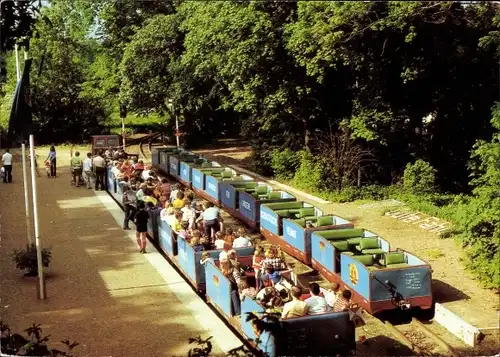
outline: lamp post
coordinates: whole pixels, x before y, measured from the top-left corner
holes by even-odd
[[[171,110],[174,115],[176,124],[176,134],[175,132],[176,138],[176,142],[178,148],[180,146],[179,141],[179,132],[178,119],[174,109],[173,99],[168,99],[168,106]]]

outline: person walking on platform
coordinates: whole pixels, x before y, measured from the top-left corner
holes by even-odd
[[[104,158],[102,156],[103,154],[101,150],[94,158],[93,161],[94,172],[96,177],[95,188],[96,191],[99,190],[99,185],[101,188],[102,191],[106,188],[105,177],[105,170],[106,162]]]
[[[91,153],[87,153],[86,157],[87,158],[83,160],[83,177],[87,187],[87,189],[91,189],[92,166],[92,164]]]
[[[147,241],[146,240],[147,226],[149,217],[149,213],[146,211],[144,201],[139,201],[137,207],[137,211],[135,215],[136,233],[136,238],[140,249],[140,253],[146,253],[146,245]]]
[[[12,181],[12,158],[13,160],[12,153],[11,155],[9,149],[6,149],[5,152],[2,157],[2,163],[5,171],[3,179],[4,184],[5,183],[11,183]]]
[[[50,165],[50,176],[51,178],[55,178],[56,176],[56,153],[55,146],[53,145],[51,145],[48,156],[46,160],[47,161],[49,161]]]
[[[74,156],[71,159],[72,179],[72,183],[74,183],[76,187],[79,187],[81,183],[82,177],[83,165],[83,161],[78,151],[76,151]]]
[[[129,222],[134,220],[137,204],[137,198],[135,192],[127,185],[123,185],[123,207],[125,212],[123,228],[125,230],[130,230],[129,226]]]

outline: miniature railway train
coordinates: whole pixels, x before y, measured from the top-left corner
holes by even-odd
[[[159,148],[152,151],[152,164],[160,173],[167,174],[194,191],[197,195],[221,207],[253,229],[258,230],[270,243],[280,246],[282,250],[320,272],[326,280],[340,284],[341,288],[351,290],[352,301],[371,314],[398,309],[420,308],[426,310],[432,307],[431,277],[432,271],[430,265],[409,252],[392,248],[388,242],[374,233],[354,226],[351,222],[337,216],[327,214],[310,204],[300,201],[288,192],[275,190],[266,183],[181,149]],[[261,313],[266,310],[257,300],[245,297],[241,303],[241,316],[234,316],[231,309],[230,282],[220,271],[218,265],[219,250],[208,251],[216,264],[207,263],[206,268],[200,264],[201,252],[194,251],[187,241],[177,236],[167,223],[152,214],[149,221],[148,229],[150,237],[180,271],[194,288],[205,293],[208,301],[244,338],[254,342],[258,337],[256,348],[270,356],[285,355],[351,355],[355,349],[355,326],[348,313],[328,313],[289,319],[280,321],[280,328],[272,331],[257,331],[252,323],[246,320],[247,313]],[[254,247],[235,248],[242,264],[251,265]],[[121,203],[121,190],[108,170],[108,192]]]

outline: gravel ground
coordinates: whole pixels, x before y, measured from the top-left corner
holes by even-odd
[[[137,250],[136,246],[128,239],[107,210],[95,196],[92,190],[71,187],[68,168],[58,168],[58,178],[50,179],[43,176],[38,179],[38,188],[40,235],[43,246],[51,248],[53,259],[47,271],[47,300],[36,300],[36,280],[24,277],[22,272],[16,269],[10,256],[13,249],[24,247],[27,241],[26,234],[23,189],[19,159],[14,162],[14,182],[10,184],[0,184],[0,195],[2,199],[0,237],[0,269],[1,273],[0,318],[15,331],[21,331],[35,322],[42,325],[44,334],[50,334],[50,347],[61,347],[58,341],[69,339],[81,343],[74,351],[79,356],[186,356],[189,349],[187,339],[201,334],[207,336],[191,314],[179,308],[180,302],[161,277]],[[58,150],[58,167],[68,163],[69,151]],[[220,355],[221,351],[216,345],[214,353]],[[38,155],[47,155],[41,148]]]

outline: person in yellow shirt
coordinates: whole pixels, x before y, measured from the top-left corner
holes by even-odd
[[[176,199],[172,202],[172,206],[176,209],[181,209],[183,208],[185,204],[184,199],[184,193],[181,191],[180,190],[177,194]]]

